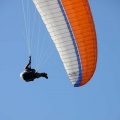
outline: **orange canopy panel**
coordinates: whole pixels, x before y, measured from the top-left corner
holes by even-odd
[[[97,55],[97,44],[96,33],[92,16],[90,8],[88,2],[88,0],[61,0],[63,7],[66,13],[68,19],[70,23],[73,33],[75,37],[76,43],[77,44],[81,59],[82,71],[82,79],[80,85],[83,85],[89,81],[92,76],[94,72],[96,67]]]

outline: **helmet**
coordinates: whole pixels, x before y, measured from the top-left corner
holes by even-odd
[[[24,73],[26,72],[22,72],[21,74],[20,72],[20,76],[23,80],[24,78]]]

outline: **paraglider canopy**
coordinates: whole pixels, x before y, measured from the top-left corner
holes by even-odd
[[[62,61],[65,68],[68,76],[69,76],[70,80],[75,87],[77,87],[81,86],[85,84],[90,80],[93,75],[96,68],[97,58],[97,42],[96,33],[93,20],[92,15],[88,1],[89,0],[51,0],[53,1],[47,0],[33,0],[34,3],[44,22],[57,49]]]

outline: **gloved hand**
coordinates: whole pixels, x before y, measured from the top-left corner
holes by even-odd
[[[29,64],[31,64],[31,56],[29,56]]]
[[[28,57],[31,59],[31,56]]]

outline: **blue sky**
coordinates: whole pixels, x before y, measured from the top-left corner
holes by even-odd
[[[120,0],[98,0],[100,1],[89,0],[95,23],[96,30],[97,34],[98,44],[98,59],[96,72],[90,82],[83,86],[78,88],[74,88],[70,82],[66,74],[61,61],[52,41],[38,13],[35,14],[36,18],[34,26],[33,38],[32,59],[32,66],[36,68],[37,51],[37,47],[43,50],[37,52],[42,54],[40,54],[40,67],[39,72],[44,71],[48,73],[49,79],[47,80],[43,78],[36,80],[33,82],[27,83],[20,79],[19,75],[24,69],[24,67],[28,61],[28,54],[26,41],[25,26],[22,4],[22,0],[1,0],[0,3],[0,75],[0,119],[3,120],[57,120],[120,120],[120,75],[119,71],[120,65],[120,24]],[[30,3],[30,16],[31,20],[30,23],[33,24],[34,18],[34,13],[35,7],[31,0]],[[38,38],[40,38],[40,47],[37,41]],[[39,25],[41,31],[39,35]],[[31,24],[30,31],[32,31],[32,26]]]

